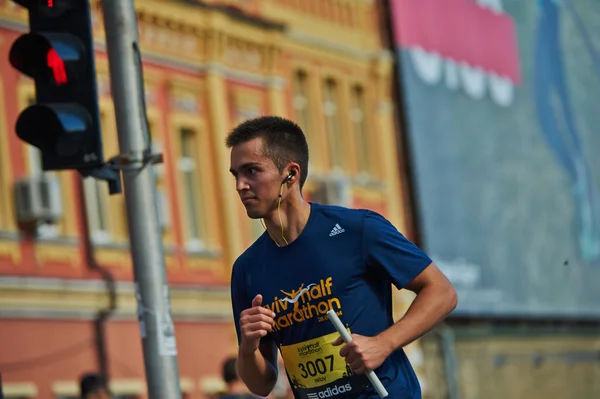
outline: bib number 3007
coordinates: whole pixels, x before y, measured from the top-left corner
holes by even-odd
[[[313,361],[309,360],[304,363],[300,362],[297,366],[301,374],[301,378],[315,377],[318,375],[324,375],[334,371],[334,355],[328,355],[323,358],[318,358]]]
[[[286,370],[294,388],[305,388],[309,389],[325,385],[349,376],[353,374],[343,357],[339,355],[340,348],[331,344],[339,337],[339,333],[335,332],[330,334],[287,346],[280,347]]]

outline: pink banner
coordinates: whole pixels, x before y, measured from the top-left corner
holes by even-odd
[[[507,78],[516,84],[522,83],[517,39],[514,21],[510,15],[485,8],[470,0],[391,0],[391,9],[394,28],[394,38],[397,46],[405,48],[420,47],[427,51],[437,53],[446,58],[488,71]]]

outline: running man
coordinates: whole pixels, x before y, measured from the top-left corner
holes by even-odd
[[[231,291],[235,323],[239,340],[238,365],[240,377],[254,394],[267,397],[277,381],[277,349],[281,354],[296,398],[378,398],[365,375],[366,370],[374,370],[393,399],[421,398],[420,385],[402,348],[429,331],[455,308],[457,301],[456,291],[429,257],[401,234],[384,217],[374,212],[310,203],[303,199],[302,190],[308,174],[308,146],[303,132],[295,123],[279,117],[266,116],[246,121],[233,129],[225,142],[231,150],[231,172],[235,178],[236,189],[249,217],[264,219],[266,232],[236,260],[232,270]],[[391,284],[414,291],[417,295],[404,317],[393,323]],[[325,315],[329,309],[335,310],[352,335],[354,341],[346,345]]]

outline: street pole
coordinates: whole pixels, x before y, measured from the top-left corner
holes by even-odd
[[[113,101],[115,109],[120,151],[116,164],[122,170],[136,291],[139,318],[149,399],[181,399],[174,330],[170,309],[169,289],[167,284],[164,251],[158,218],[155,179],[152,163],[155,158],[150,155],[150,139],[146,117],[140,48],[138,43],[137,22],[133,0],[102,0],[102,4]]]

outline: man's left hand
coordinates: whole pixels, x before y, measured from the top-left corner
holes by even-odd
[[[345,358],[347,362],[356,374],[362,374],[375,369],[380,366],[391,353],[393,351],[390,344],[378,337],[369,337],[356,334],[352,334],[352,341],[341,348],[340,355]],[[341,336],[331,344],[338,346],[345,342]]]

